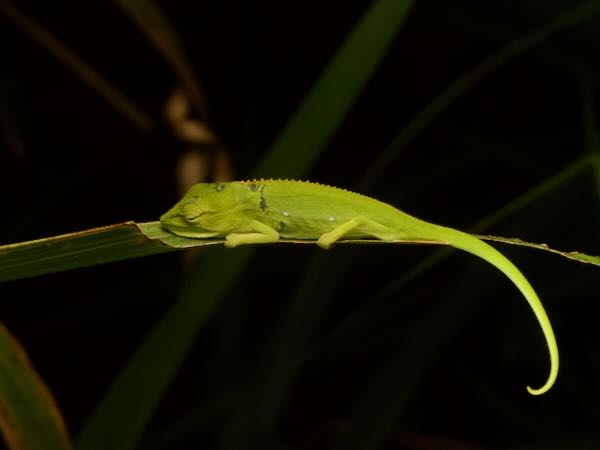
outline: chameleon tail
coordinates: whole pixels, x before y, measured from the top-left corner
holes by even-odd
[[[436,238],[447,242],[451,246],[478,256],[493,265],[505,274],[517,287],[525,297],[534,313],[542,329],[549,352],[550,360],[550,370],[547,380],[544,385],[536,389],[527,386],[528,392],[533,395],[540,395],[546,393],[553,385],[557,377],[559,365],[559,355],[555,336],[550,321],[538,296],[528,281],[514,264],[492,246],[473,236],[454,229],[434,225],[432,232]]]

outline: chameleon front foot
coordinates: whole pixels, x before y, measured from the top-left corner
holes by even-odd
[[[224,245],[228,248],[233,248],[240,245],[251,244],[274,243],[279,241],[280,236],[275,230],[264,224],[255,220],[250,222],[250,228],[252,231],[245,233],[231,233],[226,235]]]

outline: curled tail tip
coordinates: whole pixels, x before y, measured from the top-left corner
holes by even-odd
[[[537,396],[540,395],[547,393],[552,387],[554,384],[557,376],[553,376],[548,379],[544,385],[538,388],[533,388],[529,386],[527,386],[527,390],[529,394]]]
[[[536,389],[529,386],[527,386],[527,391],[532,395],[541,395],[546,393],[552,388],[556,381],[558,375],[559,369],[559,362],[558,349],[554,337],[553,333],[552,333],[548,344],[550,356],[550,372],[548,378],[543,386]]]
[[[551,387],[552,386],[545,385],[539,388],[535,389],[529,386],[526,387],[527,390],[529,394],[537,396],[537,395],[541,395],[546,393]]]

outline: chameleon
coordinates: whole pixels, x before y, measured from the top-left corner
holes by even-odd
[[[451,246],[477,256],[493,265],[512,281],[524,296],[538,321],[546,341],[550,359],[550,369],[546,382],[539,388],[526,387],[531,395],[545,394],[552,386],[558,376],[559,356],[555,335],[544,307],[535,291],[520,270],[498,250],[476,237],[455,229],[430,223],[412,216],[388,204],[370,197],[343,189],[306,181],[262,179],[219,183],[201,183],[193,185],[182,199],[160,218],[163,228],[176,235],[189,238],[225,238],[224,245],[229,248],[248,244],[277,243],[281,238],[316,240],[316,244],[323,249],[328,249],[343,238],[365,238],[385,241],[424,240]]]

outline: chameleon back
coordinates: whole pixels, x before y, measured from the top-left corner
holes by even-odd
[[[314,239],[329,231],[358,216],[376,218],[384,225],[394,228],[398,214],[405,216],[401,211],[387,204],[366,196],[334,187],[307,182],[287,180],[254,180],[242,182],[235,182],[243,189],[250,189],[256,191],[260,198],[259,204],[263,213],[261,219],[279,232],[282,237],[296,239]],[[347,235],[349,237],[366,237],[370,236],[359,229]]]

